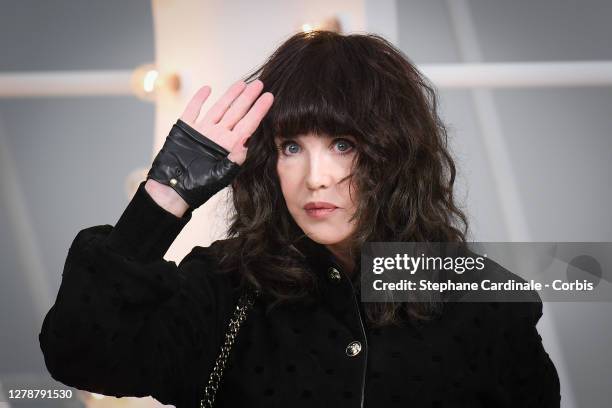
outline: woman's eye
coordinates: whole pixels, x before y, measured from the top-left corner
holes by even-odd
[[[287,154],[287,152],[286,147],[289,146],[293,147],[293,150],[289,151],[289,154],[293,154],[298,152],[295,150],[299,150],[299,146],[294,142],[290,141],[288,141],[280,144],[280,148],[279,149],[283,154]],[[295,148],[297,147],[298,149]]]
[[[335,143],[338,147],[340,151],[340,154],[347,154],[351,151],[354,146],[354,144],[350,141],[346,139],[340,138],[342,139],[336,139]]]

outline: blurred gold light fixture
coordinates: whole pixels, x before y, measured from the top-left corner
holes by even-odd
[[[131,76],[131,86],[132,90],[137,97],[143,100],[151,101],[155,101],[157,95],[165,93],[176,93],[180,88],[180,78],[178,74],[174,73],[160,73],[155,64],[144,64],[135,68]]]
[[[322,23],[316,24],[306,23],[302,24],[301,29],[304,33],[308,33],[317,30],[322,30],[333,31],[339,33],[341,33],[343,30],[342,24],[338,16],[334,16],[324,20]]]
[[[314,26],[308,23],[303,23],[305,24],[302,24],[301,30],[306,33],[313,31],[315,29]]]
[[[167,407],[151,397],[144,397],[140,398],[136,397],[117,397],[87,392],[88,391],[78,390],[77,394],[80,401],[88,408],[160,408]]]

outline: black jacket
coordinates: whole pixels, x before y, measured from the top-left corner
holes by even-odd
[[[422,326],[368,328],[357,292],[327,248],[312,241],[303,241],[299,249],[305,253],[323,288],[323,300],[313,305],[285,305],[264,314],[266,299],[259,297],[239,333],[215,402],[217,407],[471,407],[560,407],[560,393],[557,372],[544,348],[535,326],[542,313],[542,301],[523,303],[453,303],[438,321]],[[152,396],[161,402],[182,408],[197,407],[238,296],[233,279],[216,271],[213,253],[217,240],[209,247],[196,247],[177,265],[161,258],[191,216],[190,212],[180,219],[160,208],[145,191],[143,182],[114,228],[107,224],[81,230],[70,247],[57,299],[45,317],[39,337],[47,368],[54,379],[77,388],[112,396]]]

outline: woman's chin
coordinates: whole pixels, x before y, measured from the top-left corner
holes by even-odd
[[[332,245],[337,244],[344,241],[347,238],[343,236],[338,236],[337,234],[333,234],[334,231],[325,231],[308,229],[304,229],[307,236],[313,241],[322,245]]]

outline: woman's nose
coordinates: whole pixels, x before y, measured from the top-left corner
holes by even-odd
[[[316,189],[329,187],[333,179],[331,172],[331,168],[330,164],[325,162],[325,158],[319,154],[311,154],[307,163],[306,176],[306,184],[309,189]]]

